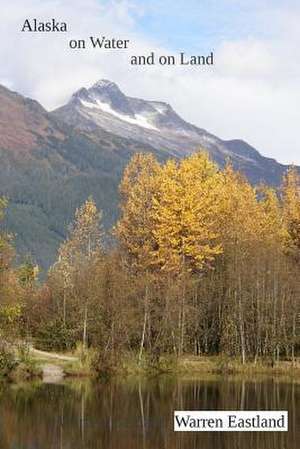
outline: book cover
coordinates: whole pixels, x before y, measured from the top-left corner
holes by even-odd
[[[300,445],[300,360],[300,148],[299,139],[300,61],[299,1],[186,0],[0,0],[0,416],[0,449],[297,449]]]

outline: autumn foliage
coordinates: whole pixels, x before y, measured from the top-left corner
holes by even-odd
[[[27,326],[28,331],[41,347],[65,349],[74,347],[78,341],[99,351],[99,360],[116,360],[124,353],[135,353],[140,364],[146,359],[157,364],[163,354],[172,354],[176,357],[189,352],[197,355],[224,353],[241,359],[243,363],[248,360],[271,359],[273,364],[281,357],[294,360],[299,346],[300,200],[300,180],[298,172],[293,168],[288,171],[278,192],[265,185],[253,186],[240,174],[234,171],[229,162],[222,170],[202,151],[181,160],[170,160],[161,164],[152,154],[135,154],[126,168],[120,186],[120,217],[111,233],[113,244],[108,245],[102,229],[101,220],[102,216],[91,197],[77,210],[66,241],[60,247],[57,261],[50,270],[45,285],[36,288],[34,295],[27,295],[33,285],[26,283],[27,297],[19,277],[12,276],[5,266],[10,266],[7,244],[0,240],[1,285],[0,293],[9,299],[9,290],[19,292],[25,304],[22,317]]]

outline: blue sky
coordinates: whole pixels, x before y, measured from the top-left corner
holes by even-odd
[[[66,103],[74,91],[84,86],[88,87],[100,78],[112,79],[126,94],[146,99],[166,101],[185,119],[223,139],[241,138],[254,146],[263,154],[285,163],[300,163],[299,120],[300,88],[300,0],[87,0],[0,0],[1,15],[0,40],[0,59],[6,63],[0,65],[0,83],[37,100],[49,110]],[[213,50],[215,54],[215,65],[209,69],[186,67],[131,67],[129,61],[132,54],[148,55],[152,50],[157,54],[184,52],[188,55],[206,54]],[[129,39],[131,44],[128,51],[71,51],[67,44],[69,38],[87,38],[92,35]],[[25,18],[34,18],[46,20],[53,17],[69,22],[70,31],[67,36],[51,33],[42,36],[34,33],[20,33],[20,28]]]
[[[214,46],[224,37],[236,36],[237,29],[239,34],[246,34],[250,31],[251,25],[245,19],[246,13],[245,8],[239,8],[238,12],[231,2],[218,2],[217,6],[215,1],[203,1],[201,2],[193,0],[186,1],[182,0],[175,2],[171,0],[167,0],[163,2],[156,1],[152,2],[142,2],[145,6],[145,13],[138,22],[138,29],[149,36],[155,36],[160,43],[168,46],[173,49],[188,48],[191,50],[199,51],[203,47]]]
[[[270,9],[274,10],[284,2],[278,0],[264,1],[259,1],[252,0],[248,1],[228,0],[151,0],[138,0],[139,8],[132,6],[132,13],[136,18],[136,30],[151,38],[155,37],[160,44],[175,50],[182,48],[198,51],[204,48],[216,46],[224,39],[246,38],[250,36],[263,37],[271,37],[273,29],[265,27],[258,21],[260,14],[267,13]],[[292,4],[293,2],[285,1],[285,5]]]

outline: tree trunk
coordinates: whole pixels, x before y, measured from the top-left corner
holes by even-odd
[[[141,338],[139,355],[138,360],[139,365],[141,362],[143,352],[145,337],[147,321],[148,309],[148,284],[145,289],[145,293],[144,310],[144,318],[142,334]]]
[[[66,321],[66,292],[64,287],[63,298],[63,323],[65,327]]]
[[[241,289],[238,295],[238,301],[239,321],[239,328],[240,338],[241,352],[242,364],[244,365],[246,360],[245,349],[245,343],[244,326],[243,317],[242,306]],[[235,295],[237,295],[237,292],[235,292]]]
[[[88,311],[87,302],[85,305],[84,314],[83,331],[83,344],[84,350],[87,346],[87,323]]]

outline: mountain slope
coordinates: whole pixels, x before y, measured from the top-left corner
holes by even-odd
[[[53,112],[54,116],[81,131],[91,134],[96,134],[98,130],[105,130],[121,137],[126,138],[130,137],[143,144],[151,145],[152,147],[175,157],[182,157],[204,147],[220,165],[224,165],[229,158],[236,169],[240,170],[254,183],[265,182],[276,186],[280,181],[282,174],[287,168],[272,159],[263,157],[252,147],[241,140],[224,141],[206,131],[183,120],[172,108],[169,104],[157,101],[148,101],[136,98],[128,97],[122,93],[116,84],[107,80],[100,80],[88,89],[83,88],[74,93],[68,104]]]
[[[236,168],[244,172],[253,183],[262,181],[277,186],[286,167],[260,155],[254,148],[241,140],[224,141],[202,129],[188,123],[178,116],[170,105],[157,101],[149,101],[128,97],[112,82],[101,80],[89,89],[82,89],[73,95],[69,103],[50,114],[36,101],[29,99],[0,86],[0,195],[8,196],[9,204],[4,227],[15,235],[17,252],[23,256],[29,254],[45,269],[55,260],[58,244],[65,238],[68,224],[72,221],[75,209],[92,194],[97,205],[104,213],[104,224],[107,229],[116,221],[118,211],[118,186],[124,167],[136,151],[152,151],[161,161],[171,157],[181,158],[203,146],[219,164],[223,165],[229,157]]]
[[[57,246],[66,235],[67,226],[73,218],[75,209],[86,200],[89,195],[93,196],[99,208],[104,209],[104,225],[109,228],[117,216],[117,189],[123,168],[135,151],[153,151],[152,147],[140,144],[131,139],[124,139],[104,131],[97,132],[97,143],[92,139],[59,121],[36,102],[25,98],[6,89],[0,88],[0,125],[1,129],[0,146],[0,196],[5,195],[10,201],[3,227],[14,234],[18,253],[24,255],[30,254],[44,269],[55,260]],[[155,151],[158,158],[162,157],[159,151]]]

